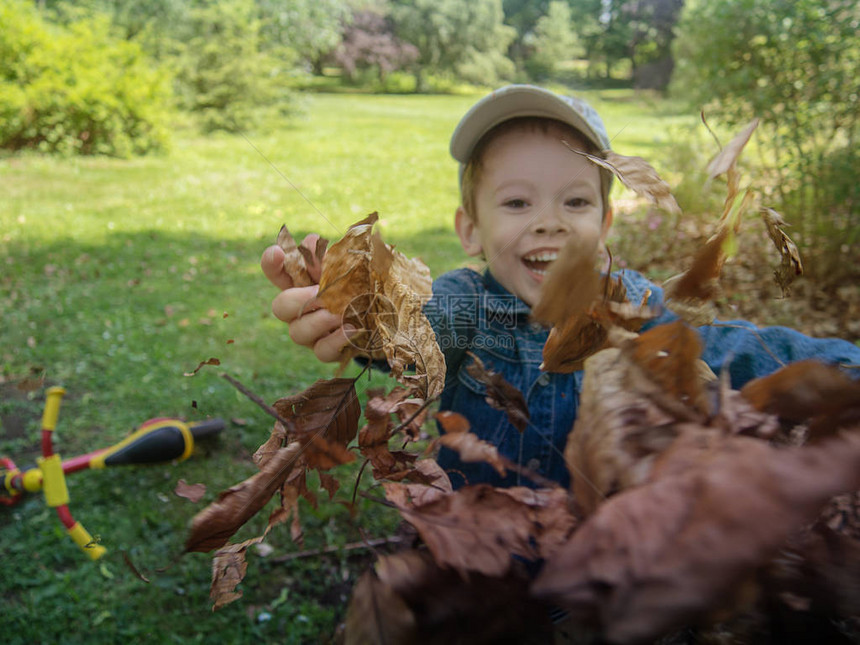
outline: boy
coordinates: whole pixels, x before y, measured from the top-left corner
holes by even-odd
[[[464,414],[476,434],[497,446],[502,455],[568,487],[569,479],[562,452],[576,416],[583,373],[551,374],[539,370],[548,330],[529,323],[530,308],[536,304],[546,271],[566,242],[576,237],[585,251],[603,243],[613,220],[608,198],[612,177],[568,147],[599,155],[611,145],[600,116],[586,103],[532,86],[512,84],[483,98],[464,116],[451,138],[451,154],[460,164],[461,203],[455,214],[455,228],[466,254],[484,258],[483,274],[467,269],[454,270],[434,280],[432,300],[424,307],[446,359],[447,373],[439,408]],[[830,362],[860,364],[860,349],[841,339],[815,340],[787,328],[758,329],[741,320],[736,327],[706,326],[698,329],[704,345],[703,360],[718,374],[726,365],[735,388],[777,369],[783,363],[814,357]],[[261,263],[265,275],[283,291],[273,300],[273,314],[289,324],[292,340],[312,348],[320,361],[336,361],[351,332],[336,316],[310,303],[318,287],[294,288],[283,270],[283,253],[277,246],[265,250]],[[504,411],[494,410],[485,401],[485,387],[465,370],[472,361],[466,351],[474,352],[488,368],[500,373],[525,396],[531,419],[524,433],[512,427]],[[499,486],[529,483],[514,473],[503,479],[487,464],[463,464],[451,450],[443,449],[437,460],[448,471],[454,486],[484,482]],[[662,290],[634,271],[621,273],[630,302],[639,302],[650,289],[649,306],[662,311]],[[666,310],[660,317],[647,323],[643,330],[677,318]]]

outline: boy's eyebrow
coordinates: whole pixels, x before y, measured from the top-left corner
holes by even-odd
[[[511,189],[522,188],[530,189],[534,186],[530,180],[520,177],[503,180],[501,183],[492,190],[492,195],[497,195]],[[594,182],[578,177],[574,177],[571,181],[567,182],[560,192],[560,194],[575,190],[587,189],[595,193],[600,193],[601,189],[600,184],[595,185]]]

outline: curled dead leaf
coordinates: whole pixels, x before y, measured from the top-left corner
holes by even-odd
[[[770,238],[780,255],[780,265],[774,271],[775,280],[782,290],[783,297],[790,295],[790,286],[796,278],[803,274],[803,267],[799,252],[795,244],[782,228],[789,225],[779,212],[773,209],[765,207],[761,209],[761,215]]]
[[[711,161],[708,165],[707,170],[710,177],[714,178],[729,171],[730,169],[735,167],[742,151],[757,127],[760,120],[756,117],[724,147]]]
[[[604,158],[570,148],[576,153],[586,157],[593,163],[612,172],[627,187],[639,195],[647,198],[661,208],[672,214],[680,214],[680,209],[673,195],[669,186],[649,163],[639,156],[625,156],[607,150]]]
[[[441,392],[444,384],[445,362],[431,326],[423,313],[423,304],[431,295],[431,280],[428,268],[417,259],[409,259],[383,242],[372,230],[378,217],[375,212],[351,227],[343,238],[331,246],[325,256],[318,297],[324,307],[355,329],[349,339],[350,345],[344,355],[346,360],[357,354],[386,360],[394,377],[419,393],[422,398],[433,398]],[[413,368],[416,374],[406,374],[407,370]]]
[[[209,365],[213,366],[217,366],[221,364],[219,359],[214,357],[203,361],[201,361],[193,371],[184,373],[184,376],[193,376],[201,370],[205,366]]]
[[[486,368],[483,362],[473,352],[467,352],[473,361],[466,369],[471,376],[486,386],[486,402],[492,407],[498,410],[505,411],[511,424],[522,433],[527,428],[529,421],[529,412],[523,393],[504,379],[503,375]]]
[[[279,449],[255,475],[221,493],[217,499],[194,517],[185,548],[189,552],[207,552],[220,547],[227,543],[230,537],[260,510],[282,486],[296,464],[302,447],[297,443],[292,443],[288,447]]]

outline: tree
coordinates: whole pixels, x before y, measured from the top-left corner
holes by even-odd
[[[856,215],[860,200],[856,177],[860,159],[856,149],[860,113],[857,109],[857,97],[860,93],[860,47],[856,37],[860,6],[853,0],[706,0],[687,3],[679,25],[675,51],[679,66],[673,78],[674,91],[705,110],[710,119],[734,127],[758,116],[763,120],[758,132],[766,166],[774,174],[770,184],[777,187],[775,197],[790,220],[801,225],[800,235],[805,251],[821,276],[837,277],[856,264],[844,255],[860,240],[860,226]]]
[[[504,17],[501,0],[477,0],[467,3],[456,0],[397,0],[391,9],[397,36],[417,47],[419,55],[414,65],[417,91],[427,91],[427,72],[449,74],[477,83],[492,84],[514,72],[513,64],[506,56],[507,49],[515,36],[515,30],[503,24]]]
[[[354,13],[350,24],[345,30],[343,40],[334,53],[333,58],[341,67],[349,80],[355,80],[358,70],[375,69],[380,81],[384,81],[386,76],[391,72],[405,67],[417,59],[419,54],[415,46],[402,41],[395,36],[391,20],[377,11],[365,10]]]
[[[349,4],[343,0],[291,0],[287,2],[276,0],[258,0],[259,11],[262,22],[262,37],[266,40],[288,47],[296,52],[301,60],[307,63],[315,74],[321,74],[325,57],[333,52],[342,40],[344,26],[349,23],[351,12]]]
[[[540,17],[537,21],[533,32],[527,34],[524,42],[531,50],[525,62],[526,69],[532,78],[540,79],[551,75],[557,63],[573,58],[582,53],[579,49],[577,36],[572,27],[572,15],[569,5],[562,0],[553,0],[548,7],[546,15]]]
[[[256,17],[256,9],[253,0],[225,0],[193,9],[187,26],[188,32],[179,49],[177,77],[182,105],[186,109],[200,114],[205,130],[223,129],[230,131],[240,131],[253,125],[259,107],[274,104],[280,98],[275,80],[277,75],[287,63],[272,58],[261,50],[260,22]]]

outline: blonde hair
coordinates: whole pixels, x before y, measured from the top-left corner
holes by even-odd
[[[466,215],[473,221],[477,221],[477,214],[475,200],[478,185],[482,174],[486,150],[494,140],[510,132],[536,131],[545,134],[550,134],[553,129],[560,131],[565,134],[565,138],[573,139],[583,147],[586,153],[602,156],[600,151],[577,129],[563,122],[543,117],[518,117],[506,121],[496,126],[484,135],[475,147],[467,164],[463,167],[460,180],[461,204]],[[612,174],[608,171],[600,167],[602,206],[604,218],[610,207],[608,195]]]

